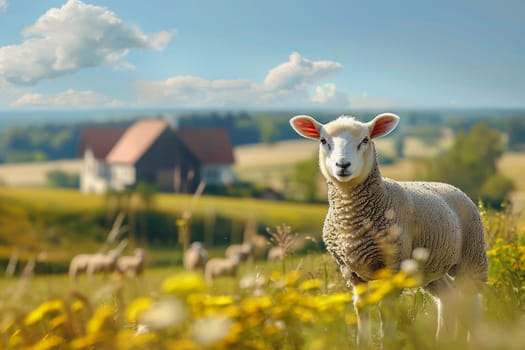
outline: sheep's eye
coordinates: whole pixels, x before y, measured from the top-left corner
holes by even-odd
[[[321,138],[320,140],[321,144],[325,145],[327,142],[325,138]]]
[[[369,140],[369,138],[367,137],[365,137],[358,146],[357,149],[360,150],[361,146],[364,145],[368,144]]]

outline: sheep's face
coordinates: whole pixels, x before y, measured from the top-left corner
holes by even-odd
[[[325,125],[321,130],[320,139],[320,151],[322,156],[319,161],[323,162],[321,169],[331,177],[341,182],[346,182],[361,177],[368,159],[372,156],[372,152],[369,152],[370,144],[370,139],[368,129],[363,124],[359,123],[354,120],[347,117],[343,117]]]
[[[365,180],[373,165],[375,154],[373,147],[372,139],[387,134],[395,128],[399,119],[396,115],[384,113],[378,116],[368,123],[362,123],[351,117],[342,116],[335,120],[324,125],[309,116],[299,116],[292,118],[290,122],[295,131],[304,137],[320,141],[319,159],[321,171],[326,178],[340,182],[354,182],[359,183]]]

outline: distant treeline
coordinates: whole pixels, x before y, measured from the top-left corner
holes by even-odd
[[[78,157],[78,151],[83,129],[89,127],[107,126],[111,127],[120,126],[124,127],[128,126],[138,118],[134,117],[127,120],[120,119],[117,121],[111,120],[107,122],[86,122],[75,124],[68,123],[33,126],[14,126],[0,131],[0,163],[39,161],[63,159],[70,159]],[[228,130],[233,144],[238,145],[258,143],[270,143],[297,137],[288,122],[293,113],[287,112],[188,112],[168,117],[175,126],[180,128],[191,127],[221,127]],[[474,117],[472,115],[464,116],[460,114],[456,116],[444,115],[438,112],[399,112],[402,117],[399,138],[408,135],[428,139],[439,137],[441,127],[450,126],[455,132],[459,130],[467,131],[480,121],[486,123],[491,127],[506,133],[508,137],[508,144],[510,149],[522,149],[525,144],[525,113],[521,112],[514,115]],[[333,113],[325,112],[314,114],[319,121],[326,122],[334,117]],[[368,119],[376,115],[371,111],[357,115],[363,119]],[[145,117],[155,117],[155,115],[145,115]]]

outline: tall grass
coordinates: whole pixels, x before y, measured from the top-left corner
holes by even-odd
[[[351,297],[343,282],[335,264],[325,254],[312,254],[287,256],[287,271],[283,273],[279,262],[268,263],[259,259],[242,264],[238,278],[220,278],[211,286],[206,284],[200,274],[186,274],[179,265],[161,269],[148,269],[142,280],[97,276],[92,282],[82,278],[77,285],[71,285],[66,276],[36,276],[28,279],[21,289],[19,279],[0,279],[0,348],[9,349],[293,349],[309,349],[354,348],[356,327]],[[515,225],[516,220],[510,212],[491,213],[482,208],[484,224],[487,229],[488,254],[490,261],[490,279],[484,294],[484,312],[468,343],[464,337],[452,338],[440,343],[435,342],[436,318],[435,307],[431,299],[417,289],[418,275],[403,271],[396,274],[385,273],[382,279],[371,284],[362,307],[377,311],[382,300],[396,296],[390,310],[398,326],[394,337],[383,340],[385,349],[525,349],[524,269],[525,263],[524,231]],[[460,316],[466,309],[459,303],[456,310]],[[375,337],[375,346],[379,347],[379,338]]]

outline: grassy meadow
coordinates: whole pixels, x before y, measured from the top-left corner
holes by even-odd
[[[219,277],[210,284],[205,281],[201,272],[184,272],[179,262],[160,268],[146,268],[144,275],[137,278],[126,278],[116,275],[96,275],[91,279],[83,275],[74,283],[64,274],[0,278],[0,347],[4,349],[308,349],[355,348],[356,322],[351,296],[343,282],[337,267],[325,253],[309,253],[288,255],[283,261],[267,262],[261,255],[239,265],[237,277]],[[380,300],[394,298],[390,306],[397,324],[396,336],[383,340],[384,349],[522,349],[525,345],[524,327],[525,295],[525,244],[522,231],[515,224],[512,214],[483,212],[489,245],[490,279],[484,294],[483,317],[478,320],[468,343],[463,336],[438,342],[434,340],[436,321],[436,308],[430,297],[417,288],[419,277],[417,270],[403,270],[395,274],[383,270],[381,279],[369,285],[360,308],[369,310],[376,323]],[[379,347],[378,329],[374,325],[374,349]],[[459,302],[455,309],[462,316],[468,310]]]
[[[204,280],[202,271],[188,273],[182,269],[182,247],[175,237],[166,244],[148,244],[145,274],[137,278],[127,278],[115,274],[94,276],[91,280],[83,274],[74,284],[65,273],[49,274],[22,272],[22,268],[39,250],[21,251],[21,265],[13,277],[0,276],[0,349],[312,349],[355,348],[356,324],[352,298],[335,263],[323,252],[319,240],[327,205],[224,197],[156,194],[152,207],[169,219],[170,235],[178,235],[177,224],[185,213],[191,213],[192,224],[216,234],[220,217],[228,226],[221,229],[231,242],[240,242],[251,221],[260,233],[266,227],[274,228],[285,223],[300,237],[313,236],[316,249],[297,251],[281,261],[267,262],[264,249],[240,265],[236,277],[219,277],[211,283]],[[481,208],[486,229],[489,264],[489,281],[484,292],[483,315],[477,322],[467,343],[464,329],[460,326],[460,337],[435,342],[436,308],[431,298],[418,289],[419,271],[382,272],[382,278],[362,292],[367,296],[359,307],[370,310],[375,325],[381,300],[394,298],[391,312],[398,325],[395,336],[383,340],[383,349],[525,349],[525,223],[519,213],[524,207],[525,183],[521,175],[525,169],[525,154],[508,153],[502,158],[499,165],[502,172],[515,180],[514,211],[492,212]],[[104,196],[83,195],[74,190],[0,187],[1,206],[4,215],[0,217],[0,258],[7,262],[13,244],[38,246],[45,250],[47,256],[35,262],[37,266],[60,262],[66,264],[75,253],[98,251],[111,227],[113,216],[103,214],[116,211],[113,201]],[[296,141],[236,150],[237,171],[241,178],[286,187],[294,162],[313,157],[317,144],[309,142]],[[414,164],[409,158],[381,168],[384,175],[398,180],[411,180],[414,176]],[[127,204],[129,210],[146,210],[138,196],[132,196]],[[210,256],[223,256],[224,246],[219,245],[210,249]],[[455,312],[465,317],[469,310],[459,300]],[[374,348],[381,346],[377,326],[374,326]],[[64,225],[69,232],[56,231],[51,225]],[[378,144],[380,152],[388,152],[389,144]],[[131,245],[137,246],[145,242],[136,239]]]

